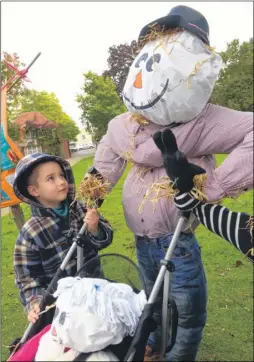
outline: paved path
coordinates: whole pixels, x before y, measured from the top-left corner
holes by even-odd
[[[66,160],[71,164],[69,165],[73,166],[81,160],[81,159],[90,157],[94,155],[95,151],[93,150],[88,150],[84,151],[80,151],[76,153],[74,153],[72,158]]]
[[[95,151],[93,150],[87,150],[85,151],[80,151],[76,153],[74,153],[72,158],[66,160],[70,163],[71,166],[73,166],[81,160],[81,159],[90,157],[90,156],[94,155]],[[1,209],[1,217],[2,217],[10,213],[11,213],[11,211],[9,207],[5,207],[7,208]]]

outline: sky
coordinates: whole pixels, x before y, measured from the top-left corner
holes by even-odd
[[[37,3],[27,2],[2,2],[1,36],[1,51],[16,52],[27,65],[40,51],[42,54],[30,70],[28,76],[32,83],[29,87],[41,91],[54,92],[59,100],[63,110],[80,126],[80,111],[75,100],[76,95],[80,92],[83,82],[83,74],[90,70],[100,74],[107,68],[108,48],[113,45],[131,41],[137,38],[141,29],[148,23],[168,14],[171,8],[177,5],[186,5],[194,8],[202,13],[207,18],[210,28],[210,41],[217,51],[225,50],[227,43],[237,38],[241,41],[248,41],[253,35],[253,6],[252,2],[151,2],[109,2],[105,3],[97,2],[41,2]]]

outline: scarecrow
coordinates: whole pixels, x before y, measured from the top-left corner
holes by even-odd
[[[114,118],[109,123],[107,132],[99,144],[92,169],[88,170],[86,181],[91,183],[93,179],[108,185],[108,192],[112,189],[121,177],[128,162],[133,163],[123,186],[122,202],[127,225],[135,236],[138,263],[145,275],[147,285],[152,288],[165,250],[170,243],[181,213],[174,204],[175,191],[163,166],[162,154],[153,141],[153,136],[155,132],[170,128],[175,136],[178,146],[190,162],[203,168],[207,173],[194,176],[194,190],[196,199],[219,203],[224,197],[235,197],[252,187],[253,154],[253,114],[249,112],[241,112],[208,103],[222,66],[222,59],[209,44],[209,26],[204,16],[194,9],[184,6],[175,6],[166,17],[154,21],[143,28],[139,36],[140,50],[131,67],[123,91],[123,99],[128,111]],[[198,243],[195,237],[195,229],[199,222],[195,217],[186,223],[174,253],[173,261],[175,268],[172,278],[171,298],[175,301],[178,313],[177,337],[174,345],[168,355],[168,361],[194,361],[200,344],[207,316],[207,299],[206,280]],[[147,341],[147,360],[156,358],[160,343],[160,326]],[[230,154],[217,169],[214,154]],[[159,325],[161,321],[160,300],[158,300],[158,308],[154,315]]]

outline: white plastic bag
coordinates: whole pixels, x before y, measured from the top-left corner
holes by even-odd
[[[146,303],[146,297],[143,290],[138,294],[134,293],[131,287],[125,284],[115,283],[110,283],[105,280],[88,278],[82,279],[78,278],[66,278],[59,281],[58,288],[54,296],[57,297],[55,316],[51,328],[51,332],[53,340],[76,351],[88,353],[89,352],[99,351],[111,344],[119,344],[125,336],[134,334],[139,318]]]

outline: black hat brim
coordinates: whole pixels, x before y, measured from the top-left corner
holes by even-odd
[[[166,30],[178,28],[182,28],[190,32],[198,37],[207,44],[209,45],[209,40],[206,33],[203,30],[196,26],[192,24],[186,22],[184,18],[179,15],[169,15],[164,17],[163,17],[156,20],[146,25],[141,31],[138,39],[139,41],[148,34],[151,30],[151,26],[155,24],[156,24],[162,27],[163,27],[164,32]]]

